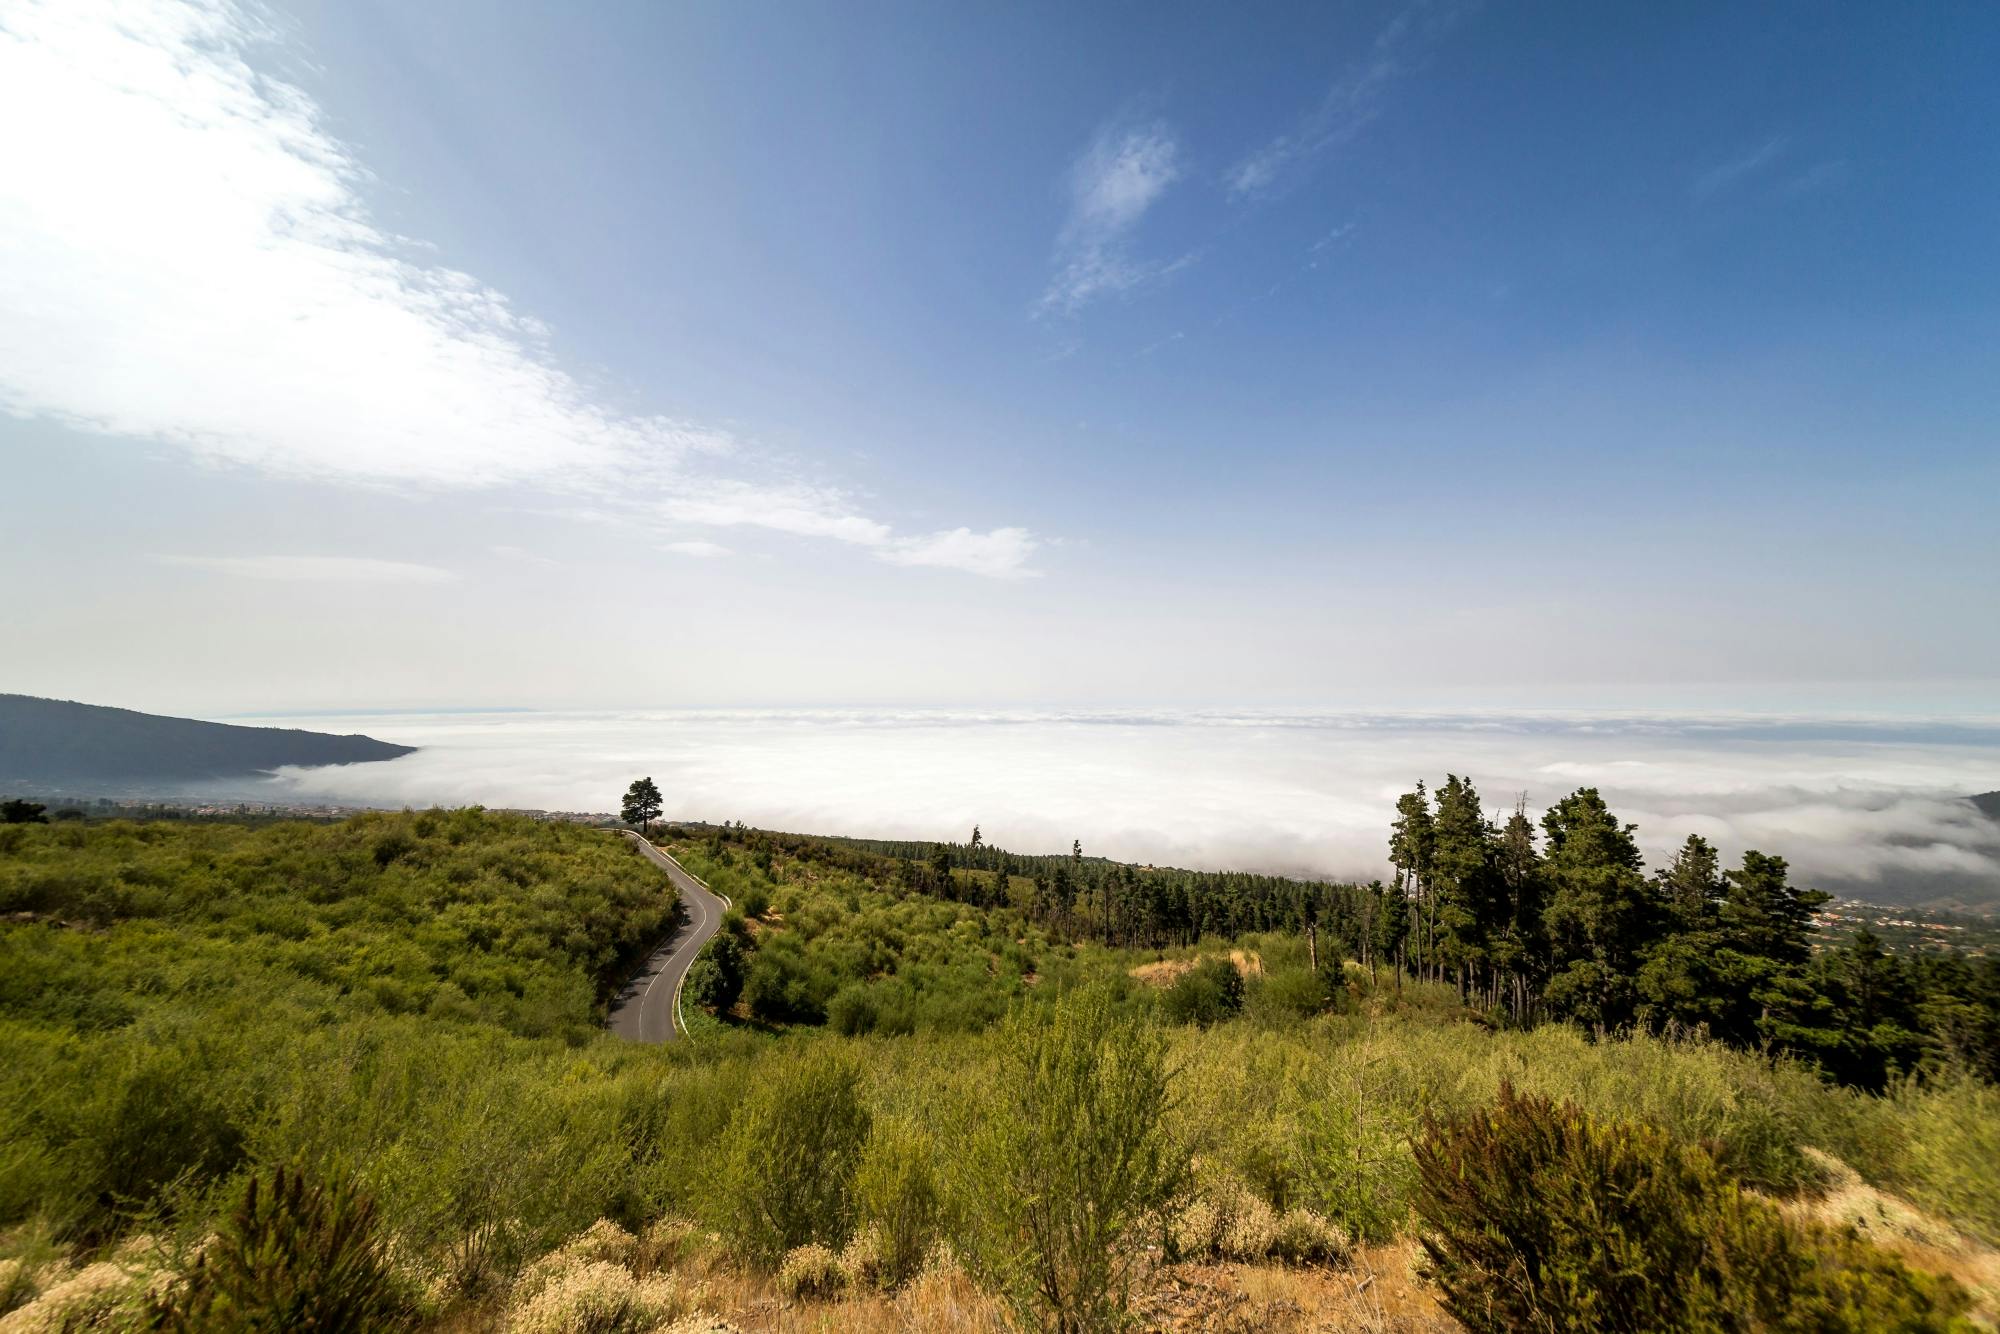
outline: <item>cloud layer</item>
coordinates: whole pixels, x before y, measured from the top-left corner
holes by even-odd
[[[1779,721],[1444,715],[1440,716],[773,712],[341,719],[342,726],[429,748],[392,764],[294,775],[285,790],[392,802],[464,802],[604,810],[635,772],[660,775],[673,814],[799,830],[933,839],[963,837],[976,821],[996,843],[1021,851],[1062,851],[1077,837],[1090,852],[1143,862],[1371,878],[1383,874],[1392,802],[1416,780],[1470,773],[1496,813],[1524,794],[1536,812],[1577,786],[1598,785],[1621,817],[1639,823],[1642,846],[1656,866],[1691,832],[1710,838],[1733,860],[1749,847],[1789,857],[1803,877],[1834,890],[1889,900],[1982,895],[2000,907],[2000,827],[1959,798],[2000,786],[2000,723],[1940,729]]]
[[[676,495],[701,495],[710,485],[701,465],[742,450],[729,434],[659,415],[634,415],[611,408],[549,355],[544,328],[476,278],[433,262],[371,221],[363,197],[368,174],[301,89],[257,72],[249,55],[274,35],[228,0],[168,0],[122,5],[92,0],[23,0],[0,14],[0,122],[17,128],[0,142],[0,410],[112,435],[172,443],[207,461],[311,480],[427,488],[524,486],[622,505],[632,476],[657,478]],[[737,522],[867,545],[891,560],[907,543],[954,552],[953,533],[900,539],[823,489],[802,509],[794,486],[722,482]],[[1021,572],[1034,546],[1000,530],[962,568],[985,574]],[[680,520],[701,523],[699,503],[683,502]]]

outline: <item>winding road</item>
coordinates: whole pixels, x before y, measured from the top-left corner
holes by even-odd
[[[687,915],[673,934],[647,960],[611,1003],[607,1026],[614,1035],[637,1041],[666,1042],[681,1036],[678,1014],[680,987],[700,948],[717,932],[728,904],[672,859],[634,831],[621,830],[637,843],[643,855],[665,872],[687,908]]]

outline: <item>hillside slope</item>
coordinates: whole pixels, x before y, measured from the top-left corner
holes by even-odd
[[[52,787],[85,790],[134,785],[165,785],[254,776],[281,766],[316,766],[387,760],[411,753],[416,749],[360,735],[339,736],[300,730],[241,726],[154,715],[124,709],[18,695],[0,695],[0,790]]]

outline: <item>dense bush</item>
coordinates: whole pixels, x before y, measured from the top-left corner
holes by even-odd
[[[1071,993],[1048,1014],[1017,1014],[1002,1034],[993,1100],[966,1169],[973,1192],[967,1203],[982,1266],[1027,1321],[1062,1331],[1099,1330],[1116,1324],[1125,1304],[1132,1257],[1127,1235],[1141,1219],[1163,1208],[1180,1188],[1188,1171],[1186,1155],[1166,1132],[1169,1074],[1158,1032],[1116,1016],[1107,991],[1094,988]]]
[[[1242,1010],[1244,993],[1243,978],[1236,966],[1227,958],[1204,958],[1180,977],[1166,993],[1162,1002],[1163,1013],[1171,1022],[1210,1025],[1233,1017]]]
[[[1047,941],[1014,910],[941,902],[856,873],[832,847],[803,840],[773,840],[782,850],[682,838],[671,847],[688,868],[737,901],[729,918],[743,948],[741,998],[751,1017],[765,1025],[825,1025],[847,1036],[976,1031],[996,1022],[1025,993]],[[710,996],[729,996],[726,980],[714,980],[704,965],[689,980],[700,1003],[716,1005]],[[753,933],[741,917],[745,908],[767,907]],[[881,859],[851,855],[854,864],[878,869]]]
[[[723,1144],[723,1194],[719,1222],[740,1253],[766,1264],[776,1264],[791,1249],[816,1242],[836,1250],[847,1240],[854,1217],[853,1184],[869,1136],[871,1117],[859,1094],[860,1070],[846,1054],[818,1045],[772,1060],[759,1086],[730,1123]]]
[[[878,1118],[856,1179],[855,1190],[860,1220],[874,1234],[875,1260],[885,1287],[901,1283],[916,1275],[943,1230],[945,1219],[941,1185],[934,1157],[937,1148],[929,1134],[907,1121]]]
[[[1676,1143],[1658,1129],[1635,1123],[1598,1123],[1573,1105],[1517,1093],[1504,1083],[1492,1108],[1430,1124],[1416,1149],[1422,1246],[1449,1310],[1473,1331],[1823,1330],[1949,1330],[1968,1298],[1951,1280],[1919,1275],[1847,1234],[1789,1223],[1771,1204],[1744,1193],[1703,1147]]]
[[[743,991],[746,969],[746,952],[740,935],[734,930],[721,930],[711,941],[689,970],[685,982],[686,996],[696,1004],[721,1012],[729,1011],[737,1002]]]

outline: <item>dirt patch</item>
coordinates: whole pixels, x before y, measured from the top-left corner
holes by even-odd
[[[1145,985],[1163,989],[1173,986],[1183,976],[1194,969],[1203,959],[1217,956],[1201,956],[1191,959],[1165,959],[1135,966],[1128,970],[1130,976]],[[1233,948],[1226,957],[1245,978],[1264,973],[1262,958],[1253,952]]]
[[[1365,1331],[1371,1334],[1454,1334],[1461,1329],[1409,1275],[1411,1247],[1401,1244],[1360,1250],[1347,1266],[1296,1268],[1272,1265],[1176,1265],[1156,1269],[1133,1300],[1133,1310],[1141,1328],[1168,1334],[1248,1334],[1252,1331]]]

